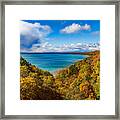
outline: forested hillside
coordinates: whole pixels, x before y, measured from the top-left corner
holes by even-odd
[[[94,51],[96,52],[92,52],[86,53],[86,55],[90,55],[85,59],[80,61],[78,61],[64,69],[57,71],[54,76],[50,73],[50,72],[39,69],[36,66],[32,65],[26,61],[26,60],[21,57],[20,62],[20,96],[21,100],[99,100],[100,98],[100,55],[99,51]]]
[[[54,99],[54,100],[58,99],[62,99],[62,97],[55,91],[54,84],[55,80],[53,76],[53,75],[46,71],[44,71],[40,69],[39,69],[35,66],[30,64],[25,60],[21,57],[20,62],[20,98],[23,100],[47,100],[47,99],[49,100]]]

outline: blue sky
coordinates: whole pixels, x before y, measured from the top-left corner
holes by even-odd
[[[95,50],[99,49],[100,35],[100,21],[98,20],[24,20],[20,21],[20,43],[21,52],[51,52],[78,51],[84,51]]]

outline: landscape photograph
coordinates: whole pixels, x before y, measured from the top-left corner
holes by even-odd
[[[20,100],[100,100],[100,20],[21,20],[20,23],[20,81]]]

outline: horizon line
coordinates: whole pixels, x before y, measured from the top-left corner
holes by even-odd
[[[101,50],[93,50],[95,51],[91,51],[79,52],[20,52],[20,54],[47,54],[51,53],[58,54],[56,53],[65,54],[78,54],[91,52],[99,51]]]

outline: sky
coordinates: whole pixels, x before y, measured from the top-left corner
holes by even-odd
[[[79,52],[86,51],[90,51],[99,50],[100,44],[100,21],[98,20],[21,20],[20,23],[20,51],[23,52],[66,52],[71,51],[69,52],[76,51],[81,51]]]

